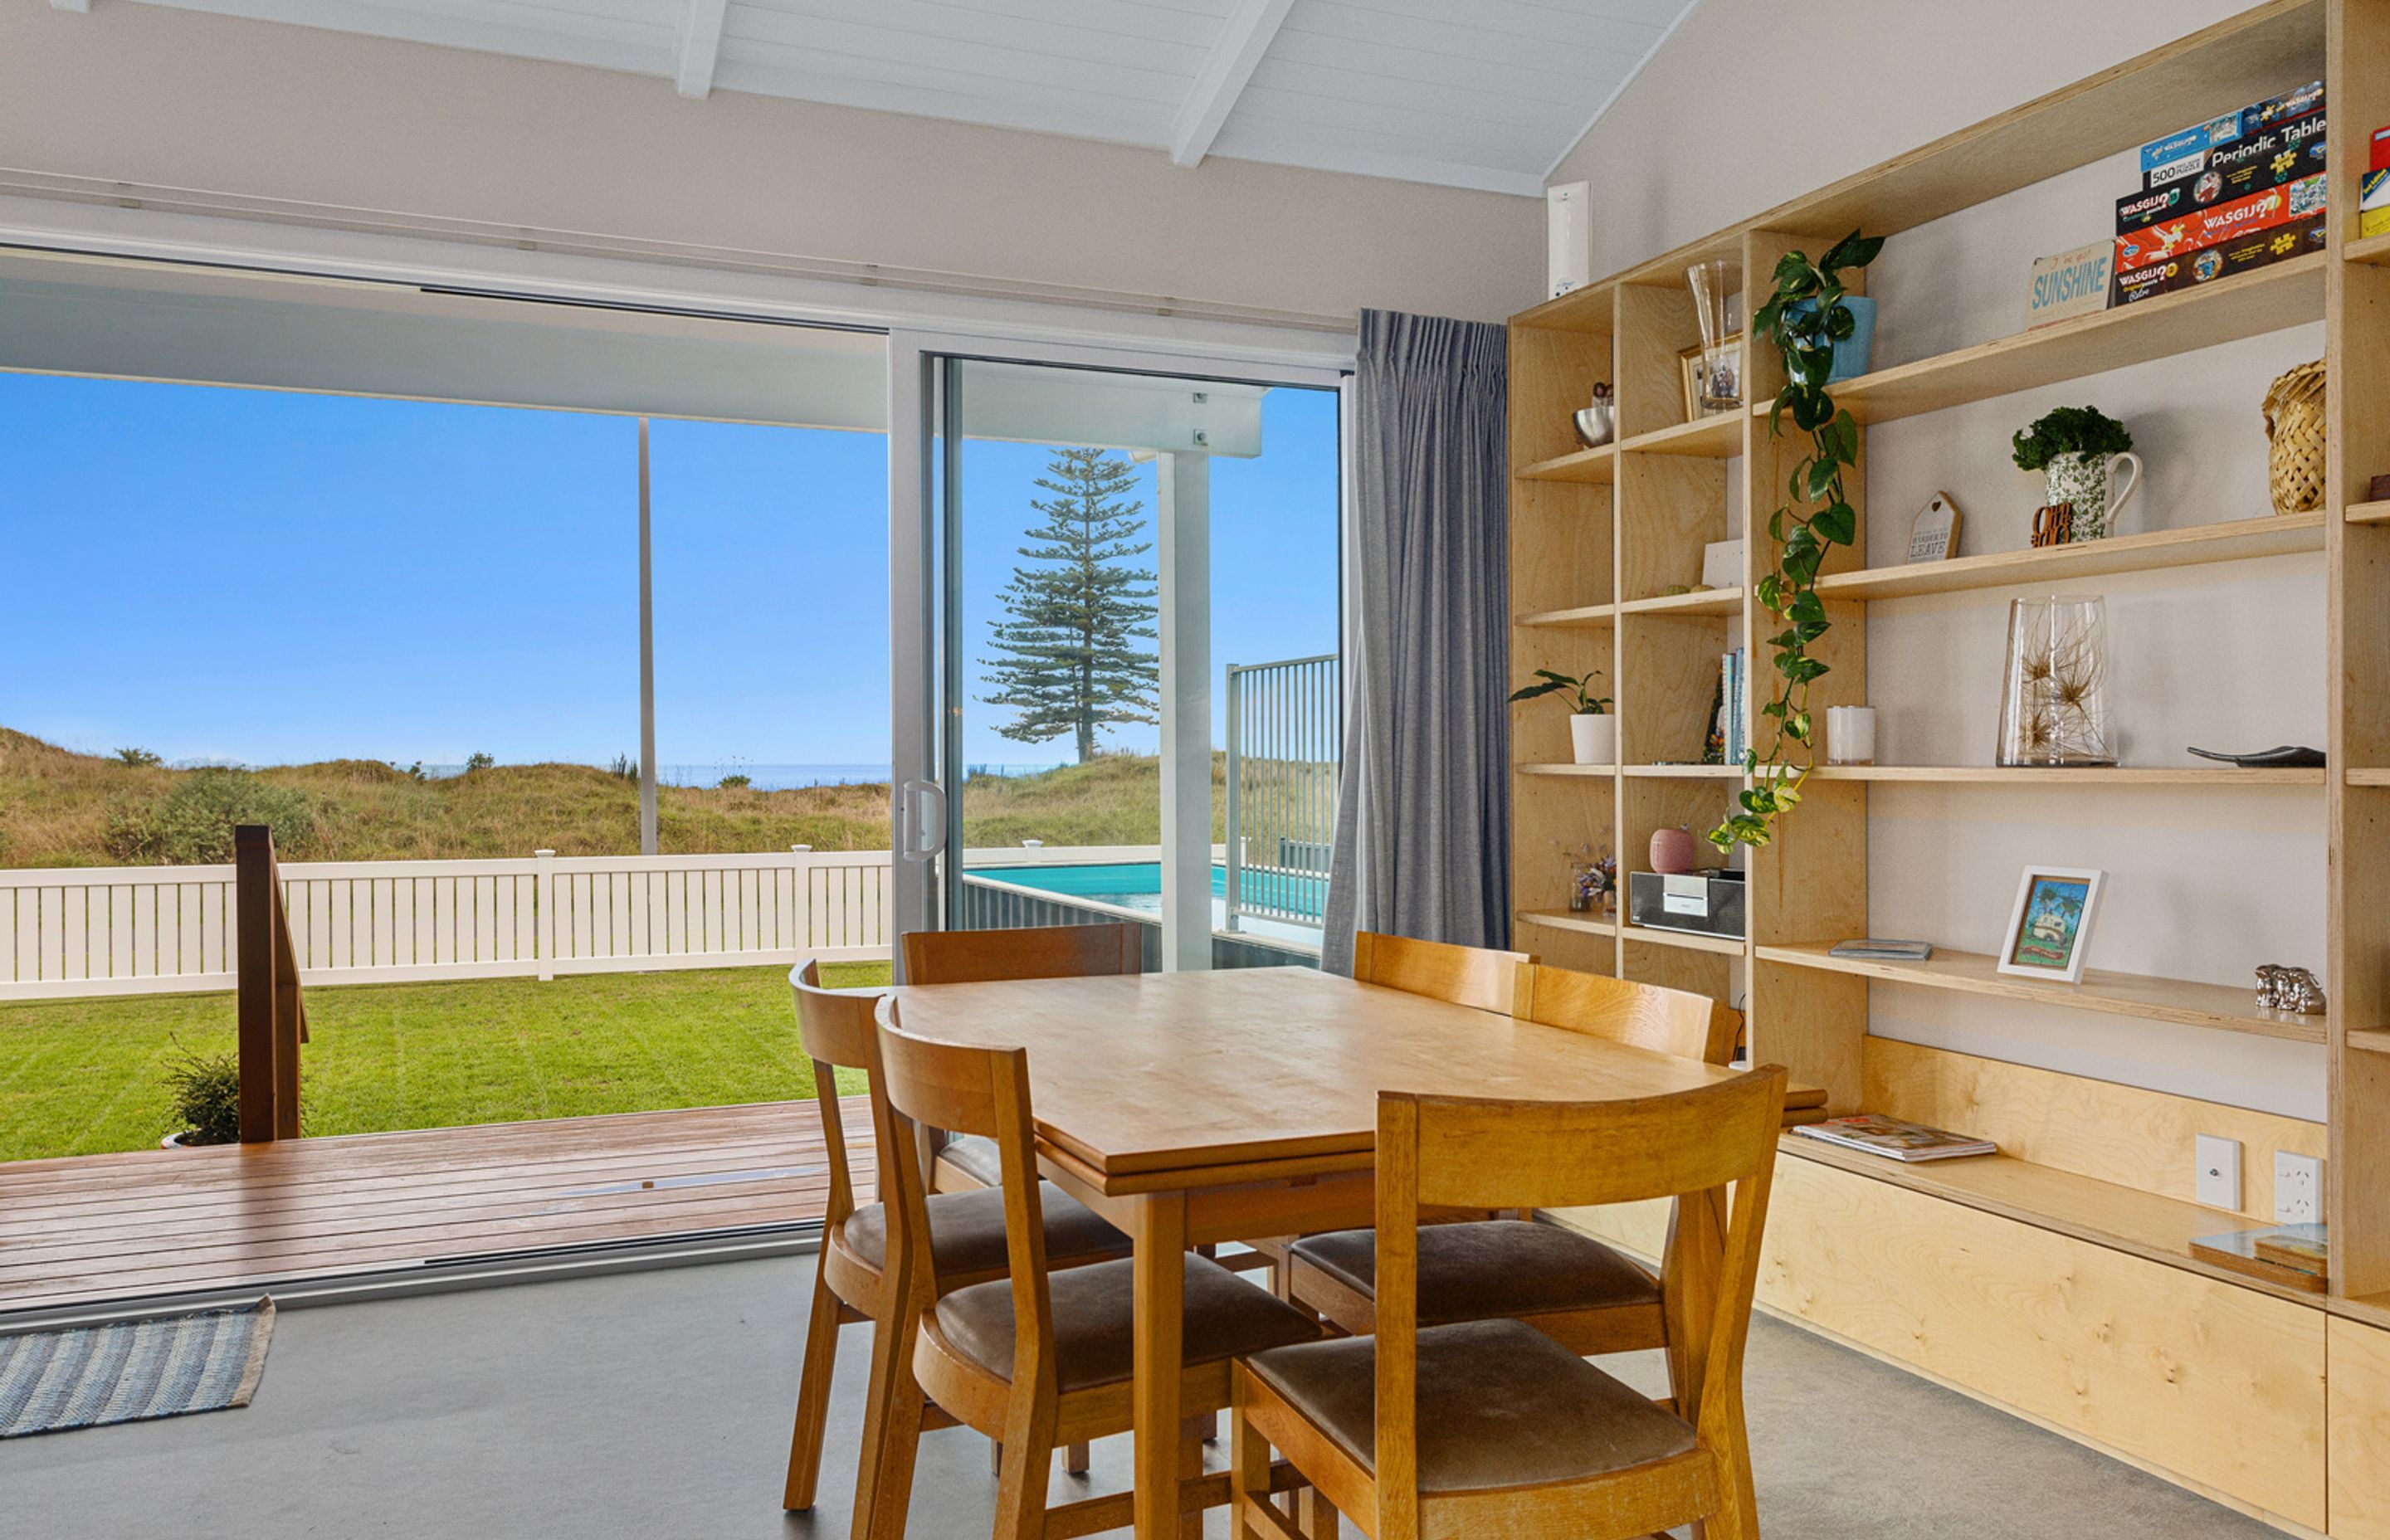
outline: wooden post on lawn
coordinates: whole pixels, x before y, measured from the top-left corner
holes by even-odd
[[[236,827],[236,940],[241,1141],[263,1142],[300,1136],[299,1046],[304,1036],[304,1012],[296,960],[281,894],[278,869],[269,828],[258,825]]]

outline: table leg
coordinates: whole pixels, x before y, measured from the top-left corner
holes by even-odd
[[[1134,1531],[1137,1540],[1176,1540],[1182,1533],[1179,1509],[1182,1345],[1186,1206],[1182,1193],[1155,1193],[1139,1199],[1130,1227],[1134,1250]]]

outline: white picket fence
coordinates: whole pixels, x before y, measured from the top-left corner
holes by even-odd
[[[888,957],[891,859],[886,852],[282,863],[286,904],[302,979],[308,985],[568,974]],[[230,866],[0,870],[0,1000],[230,989],[235,982],[234,868]]]

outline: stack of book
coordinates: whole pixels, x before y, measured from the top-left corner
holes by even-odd
[[[1750,747],[1748,730],[1749,709],[1746,651],[1738,648],[1722,655],[1718,708],[1719,720],[1715,725],[1714,737],[1722,746],[1722,763],[1731,765],[1741,764]]]
[[[1793,1131],[1806,1137],[1905,1162],[1914,1162],[1998,1153],[1993,1142],[1879,1115],[1862,1114],[1801,1126]]]
[[[2317,82],[2141,146],[2140,186],[2117,200],[2112,303],[2126,304],[2281,262],[2324,247],[2326,122],[2323,83]]]

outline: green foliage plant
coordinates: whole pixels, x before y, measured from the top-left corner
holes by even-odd
[[[1508,699],[1514,703],[1560,693],[1574,714],[1606,714],[1612,702],[1610,698],[1593,694],[1593,682],[1600,674],[1600,670],[1594,670],[1582,676],[1574,676],[1549,670],[1533,671],[1541,683],[1521,687]]]
[[[491,769],[495,765],[495,755],[486,751],[475,751],[469,755],[465,764],[465,771],[469,774],[476,771]]]
[[[115,750],[112,756],[120,764],[134,768],[160,767],[163,762],[161,756],[150,750],[129,746]]]
[[[2055,408],[2012,437],[2013,460],[2020,468],[2029,471],[2044,470],[2059,455],[2080,453],[2101,459],[2130,450],[2134,440],[2124,425],[2092,406]]]
[[[110,808],[106,840],[111,855],[128,864],[192,865],[230,863],[234,858],[234,828],[246,823],[270,826],[278,852],[286,856],[304,853],[317,832],[315,802],[302,790],[269,784],[247,770],[209,767],[177,779],[164,797],[144,805],[119,802]]]
[[[229,1051],[205,1054],[186,1050],[168,1071],[165,1079],[172,1097],[172,1112],[187,1145],[214,1145],[237,1142],[239,1137],[239,1068],[237,1055]]]
[[[1777,553],[1776,566],[1755,584],[1758,600],[1783,628],[1768,640],[1779,682],[1760,710],[1764,720],[1743,762],[1756,784],[1740,793],[1735,809],[1706,838],[1721,853],[1770,842],[1775,821],[1796,806],[1816,757],[1817,727],[1809,705],[1812,684],[1830,669],[1809,650],[1831,625],[1815,584],[1831,548],[1854,543],[1858,517],[1847,496],[1845,475],[1857,462],[1858,427],[1849,411],[1837,407],[1827,388],[1836,343],[1851,337],[1857,327],[1841,275],[1871,264],[1884,242],[1854,230],[1814,263],[1803,250],[1787,251],[1776,264],[1773,295],[1752,315],[1752,329],[1778,347],[1787,377],[1768,417],[1770,437],[1780,437],[1786,418],[1809,437],[1809,452],[1792,466],[1786,503],[1772,513],[1767,528]]]

